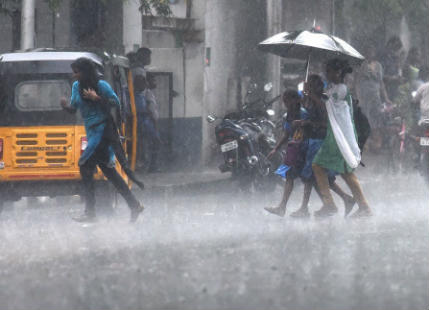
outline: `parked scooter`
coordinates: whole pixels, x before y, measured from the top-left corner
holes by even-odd
[[[220,119],[220,123],[215,128],[216,141],[220,147],[225,162],[218,167],[223,172],[231,172],[233,177],[237,179],[242,189],[249,189],[253,184],[256,189],[264,190],[274,190],[273,173],[281,162],[281,154],[274,156],[268,160],[266,157],[276,145],[274,134],[275,124],[267,118],[274,113],[271,106],[275,99],[268,102],[261,100],[256,102],[244,105],[242,111],[231,113],[222,118],[212,115],[207,116],[207,120],[210,124]]]
[[[253,97],[255,91],[256,85],[248,91],[244,103],[239,111],[227,114],[224,118],[235,120],[241,123],[245,127],[259,131],[267,138],[266,141],[274,147],[276,142],[276,122],[275,118],[276,114],[271,105],[280,99],[280,95],[267,101],[265,97],[260,97],[252,101],[248,100]],[[264,93],[270,93],[273,86],[271,82],[264,85]]]

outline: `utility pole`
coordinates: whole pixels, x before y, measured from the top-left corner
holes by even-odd
[[[331,31],[331,35],[335,35],[336,29],[335,25],[336,21],[335,19],[336,15],[335,8],[335,0],[331,0]]]
[[[282,31],[283,23],[283,13],[282,0],[267,0],[267,37],[271,36]],[[268,55],[267,70],[267,79],[273,83],[273,87],[272,94],[279,95],[282,89],[281,80],[281,61],[280,56]],[[274,107],[278,112],[279,106]]]
[[[137,0],[129,0],[123,2],[123,42],[125,49],[125,53],[135,50],[141,46],[142,44],[143,35],[142,14],[139,10],[140,2]]]
[[[22,0],[22,5],[21,28],[21,50],[25,50],[29,49],[34,48],[35,26],[35,0]]]

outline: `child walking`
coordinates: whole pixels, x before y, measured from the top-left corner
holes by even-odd
[[[284,216],[286,212],[286,206],[294,186],[294,180],[300,175],[303,164],[303,160],[305,155],[305,142],[302,129],[297,121],[299,121],[305,117],[305,111],[301,109],[301,99],[297,91],[292,89],[284,91],[283,97],[283,101],[287,111],[287,119],[284,125],[284,133],[282,138],[273,150],[268,154],[268,158],[278,151],[283,144],[287,143],[287,151],[284,159],[284,163],[277,169],[276,173],[286,179],[282,200],[276,207],[266,207],[265,210],[273,214],[280,216]]]

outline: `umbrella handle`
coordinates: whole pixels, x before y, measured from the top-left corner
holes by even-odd
[[[308,81],[309,73],[310,62],[311,58],[311,49],[310,51],[307,59],[306,70],[305,83],[309,82]]]

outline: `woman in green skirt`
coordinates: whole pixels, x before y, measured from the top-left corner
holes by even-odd
[[[354,217],[367,216],[372,215],[367,201],[363,194],[361,187],[357,178],[353,172],[360,162],[360,150],[358,146],[353,121],[353,113],[351,97],[343,81],[346,74],[351,73],[352,69],[345,60],[333,59],[328,62],[326,68],[326,77],[328,81],[326,92],[329,98],[326,103],[329,121],[325,139],[320,149],[314,159],[312,167],[323,202],[323,207],[314,213],[316,217],[322,217],[331,216],[337,213],[338,209],[335,204],[330,191],[327,171],[330,170],[340,174],[350,189],[359,208],[353,215]]]

